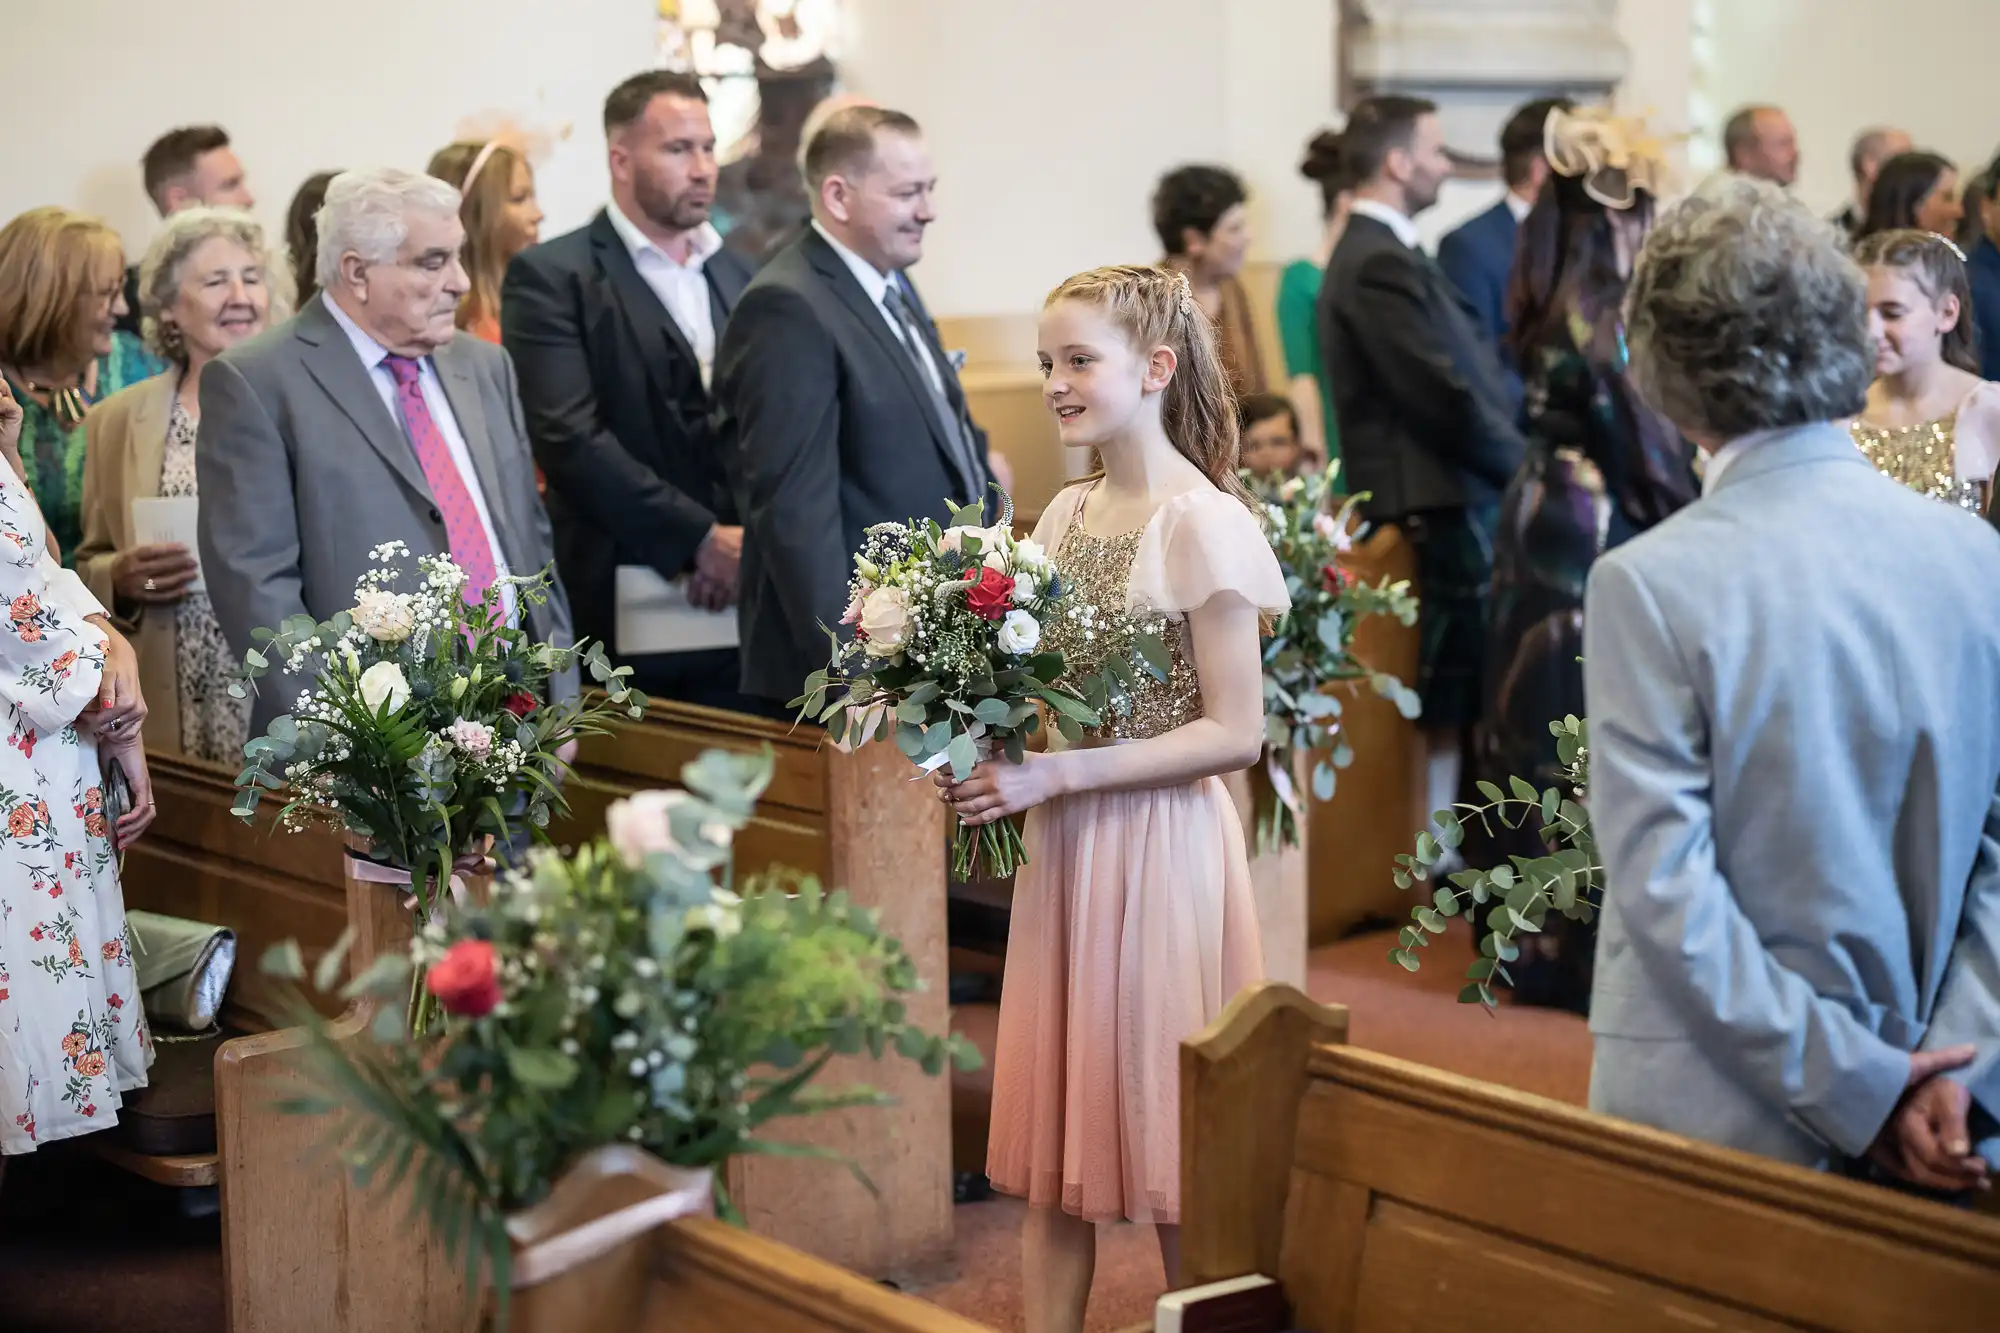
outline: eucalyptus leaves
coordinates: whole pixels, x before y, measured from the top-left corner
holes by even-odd
[[[1450,873],[1434,890],[1430,903],[1412,909],[1413,924],[1404,926],[1389,958],[1412,973],[1421,967],[1415,951],[1446,930],[1449,918],[1484,910],[1488,930],[1481,940],[1481,956],[1469,966],[1459,1001],[1496,1007],[1495,983],[1513,984],[1506,965],[1520,956],[1519,935],[1539,933],[1550,911],[1586,923],[1594,917],[1602,895],[1602,874],[1588,813],[1579,798],[1588,783],[1587,725],[1573,715],[1550,724],[1562,769],[1563,785],[1539,790],[1518,776],[1510,778],[1508,792],[1485,780],[1477,784],[1485,802],[1459,805],[1432,815],[1438,834],[1419,833],[1414,851],[1396,857],[1395,881],[1399,890],[1429,883],[1445,852],[1462,846],[1468,823],[1476,821],[1490,833],[1493,819],[1516,830],[1533,819],[1549,850],[1538,858],[1516,855],[1490,869],[1465,869]]]

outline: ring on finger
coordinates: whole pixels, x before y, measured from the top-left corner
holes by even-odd
[[[147,577],[144,581],[142,586],[144,591],[152,592],[157,590],[157,582],[155,578],[151,577]]]

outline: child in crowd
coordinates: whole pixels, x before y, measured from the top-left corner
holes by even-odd
[[[1876,374],[1863,413],[1850,424],[1856,443],[1881,472],[1923,493],[1977,512],[1986,511],[2000,451],[2000,388],[1982,378],[1974,341],[1970,287],[1965,258],[1954,242],[1937,233],[1894,229],[1865,236],[1854,255],[1868,276],[1868,319],[1876,353]]]
[[[1138,689],[1079,745],[980,765],[965,782],[937,781],[959,818],[977,825],[1027,810],[1027,863],[1017,878],[996,1050],[988,1174],[996,1190],[1028,1198],[1023,1283],[1029,1333],[1078,1333],[1094,1271],[1095,1222],[1154,1223],[1170,1281],[1177,1272],[1180,1210],[1179,1044],[1214,1020],[1235,992],[1263,975],[1242,823],[1220,776],[1254,764],[1262,751],[1264,715],[1259,631],[1289,604],[1283,577],[1237,474],[1238,418],[1212,328],[1182,275],[1157,267],[1115,267],[1076,275],[1049,296],[1039,329],[1046,398],[1065,446],[1090,450],[1099,470],[1057,495],[1035,532],[1089,615],[1050,621],[1044,644],[1063,650],[1070,680],[1095,673],[1113,653],[1132,661],[1134,632],[1160,631],[1172,663],[1164,682],[1137,666]]]
[[[1297,475],[1306,460],[1296,410],[1286,397],[1271,393],[1250,394],[1240,400],[1240,466],[1260,477],[1288,477]]]

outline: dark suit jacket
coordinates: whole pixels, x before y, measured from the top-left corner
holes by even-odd
[[[125,274],[124,292],[127,309],[126,314],[115,321],[115,328],[129,332],[135,337],[142,337],[142,317],[140,307],[139,284],[140,266],[135,264],[128,267]]]
[[[1519,226],[1505,198],[1446,235],[1439,244],[1437,262],[1472,309],[1484,333],[1494,346],[1508,381],[1511,406],[1517,416],[1522,396],[1521,378],[1507,343],[1506,297],[1513,265]]]
[[[689,571],[701,543],[715,523],[734,523],[711,442],[709,400],[694,351],[637,268],[605,212],[587,225],[517,255],[508,268],[502,291],[501,339],[518,367],[523,411],[536,459],[545,475],[559,567],[573,602],[579,631],[615,647],[615,569],[619,564],[647,565],[669,579]],[[744,259],[724,248],[704,264],[718,337],[751,275]]]
[[[1457,508],[1492,500],[1507,483],[1521,457],[1523,443],[1514,425],[1505,378],[1495,353],[1451,281],[1429,257],[1403,244],[1385,223],[1356,214],[1338,244],[1326,269],[1319,305],[1320,338],[1340,422],[1343,462],[1350,490],[1371,492],[1364,511],[1372,518],[1389,522],[1416,511]]]
[[[1990,238],[1982,237],[1974,248],[1968,266],[1978,351],[1982,364],[1982,376],[1989,380],[2000,379],[2000,250]]]
[[[201,501],[197,528],[203,571],[218,622],[234,652],[251,648],[251,633],[304,611],[322,622],[353,605],[358,576],[374,566],[368,553],[380,543],[402,541],[413,559],[450,550],[442,515],[404,428],[387,406],[349,339],[318,295],[298,315],[216,359],[202,373],[196,463]],[[523,577],[539,573],[553,560],[549,524],[538,495],[510,357],[498,347],[461,333],[431,358],[467,450],[510,572]],[[306,680],[274,671],[264,679],[253,713],[254,733],[287,708]],[[529,628],[537,640],[570,643],[571,613],[559,583],[547,603],[529,610]],[[575,695],[573,673],[555,684],[559,698]]]
[[[747,288],[720,343],[715,378],[717,443],[745,531],[740,617],[745,694],[782,702],[798,695],[806,675],[826,665],[828,641],[820,626],[835,626],[844,610],[854,554],[868,525],[917,517],[948,518],[947,498],[964,503],[943,431],[920,371],[842,259],[816,231],[809,231],[770,260]],[[949,400],[984,467],[985,439],[969,422],[961,388],[932,328],[928,328],[929,349],[943,376]]]

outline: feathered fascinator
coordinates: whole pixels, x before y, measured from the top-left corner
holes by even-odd
[[[1565,177],[1579,178],[1586,194],[1606,207],[1622,210],[1631,208],[1641,189],[1659,200],[1669,184],[1668,142],[1652,134],[1641,117],[1619,116],[1607,108],[1581,108],[1568,110],[1552,108],[1545,125],[1545,155],[1553,171]]]
[[[556,143],[569,137],[571,126],[567,123],[552,131],[530,129],[501,113],[486,113],[460,122],[456,137],[462,141],[484,142],[474,159],[460,188],[462,193],[470,194],[473,183],[499,147],[510,149],[534,165],[539,165],[553,149]]]

